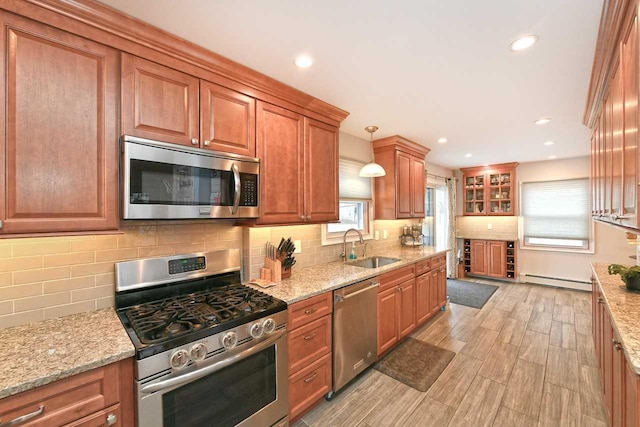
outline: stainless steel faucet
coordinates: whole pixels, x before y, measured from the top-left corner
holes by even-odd
[[[351,229],[346,230],[343,236],[343,252],[341,255],[343,262],[346,262],[347,258],[346,249],[346,238],[348,233],[352,231],[355,231],[359,236],[359,241],[361,245],[364,245],[364,240],[361,232],[358,230],[354,228],[349,228]]]

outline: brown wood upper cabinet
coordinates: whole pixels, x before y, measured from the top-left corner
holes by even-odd
[[[471,216],[514,216],[516,211],[516,195],[517,189],[515,171],[518,163],[508,163],[477,167],[462,168],[463,175],[462,188],[464,196],[463,205],[463,214]]]
[[[249,96],[144,59],[127,54],[122,54],[122,112],[123,134],[183,145],[197,147],[255,157],[255,100]]]
[[[4,190],[0,199],[1,234],[117,229],[118,225],[118,149],[117,142],[118,100],[117,96],[119,76],[118,52],[110,48],[33,21],[0,11],[2,21],[0,67],[0,96],[5,102],[6,108],[1,108],[0,123],[3,129],[0,138],[0,187]]]
[[[386,173],[384,177],[375,178],[375,193],[376,197],[375,210],[375,219],[395,219],[424,217],[425,211],[425,157],[430,150],[424,146],[397,135],[374,141],[374,149],[375,161],[385,169]]]
[[[261,216],[255,223],[260,224],[288,224],[335,221],[339,219],[338,204],[338,128],[308,118],[280,107],[257,101],[257,152],[261,162]]]

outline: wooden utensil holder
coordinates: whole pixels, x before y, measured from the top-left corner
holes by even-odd
[[[265,259],[265,267],[271,269],[272,273],[271,281],[277,282],[281,281],[282,277],[282,271],[281,262],[279,259],[273,260],[267,257]],[[290,271],[289,274],[290,276]]]

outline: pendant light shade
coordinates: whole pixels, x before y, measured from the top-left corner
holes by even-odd
[[[372,178],[384,176],[386,175],[386,172],[382,166],[372,161],[361,168],[359,175],[361,177],[368,177]],[[378,130],[378,126],[369,126],[364,129],[370,133],[370,142],[373,143],[373,133]]]

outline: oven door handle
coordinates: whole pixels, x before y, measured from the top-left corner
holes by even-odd
[[[261,351],[272,345],[286,334],[286,329],[282,329],[272,335],[267,339],[251,347],[230,356],[229,357],[202,368],[177,377],[172,378],[144,386],[140,390],[141,393],[150,394],[168,388],[195,380],[211,374],[224,368],[238,361],[248,357]]]
[[[233,173],[234,181],[234,196],[232,209],[231,211],[233,215],[237,214],[239,206],[241,193],[241,183],[239,171],[238,167],[234,162],[231,167],[231,172]]]

